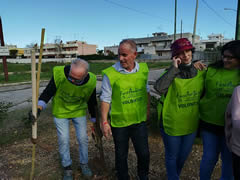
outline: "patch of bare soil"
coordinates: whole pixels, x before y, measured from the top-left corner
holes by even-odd
[[[39,180],[56,179],[62,179],[62,170],[58,153],[57,136],[56,130],[51,115],[46,116],[40,116],[39,123],[38,143],[36,146],[36,158],[34,178]],[[31,170],[32,148],[32,144],[29,138],[9,144],[0,147],[0,179],[29,179]],[[90,121],[88,125],[89,143],[89,164],[93,171],[94,175],[93,180],[101,179],[102,180],[112,180],[116,179],[114,167],[114,148],[113,139],[109,140],[103,139],[104,152],[105,154],[106,168],[99,159],[99,154],[94,141],[91,135]],[[149,143],[151,159],[150,164],[150,171],[149,178],[152,180],[167,179],[164,158],[164,147],[160,135],[149,135]],[[181,175],[181,179],[186,180],[192,180],[199,179],[199,171],[200,161],[202,154],[202,145],[194,145],[192,152],[186,162]],[[73,161],[74,175],[74,179],[84,179],[79,168],[78,153],[78,145],[76,140],[74,127],[71,124],[71,157]],[[136,179],[136,156],[130,141],[129,158],[128,157],[129,168],[129,173],[132,179]],[[212,175],[212,179],[220,179],[220,163],[219,161]]]

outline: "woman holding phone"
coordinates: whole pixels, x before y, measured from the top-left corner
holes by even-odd
[[[198,127],[199,121],[199,102],[203,91],[205,71],[198,71],[192,63],[194,48],[189,40],[185,38],[177,39],[171,46],[172,56],[172,66],[166,71],[163,74],[156,82],[154,87],[161,97],[158,107],[160,126],[160,131],[163,138],[165,149],[165,163],[167,171],[168,180],[178,180],[185,161],[191,151]]]

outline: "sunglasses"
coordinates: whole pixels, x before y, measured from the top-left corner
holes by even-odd
[[[233,60],[235,57],[234,56],[222,55],[222,59]]]
[[[83,80],[87,77],[85,76],[81,79],[77,79],[69,75],[68,78],[68,80],[72,82],[73,84],[80,85],[85,81]]]

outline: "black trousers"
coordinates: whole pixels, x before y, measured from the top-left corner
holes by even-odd
[[[240,156],[239,156],[234,153],[232,153],[233,168],[234,179],[236,180],[240,180]]]
[[[145,121],[141,123],[132,125],[127,127],[117,128],[112,127],[112,131],[115,147],[115,165],[116,167],[118,180],[125,180],[129,179],[128,170],[128,161],[127,163],[129,144],[129,139],[131,139],[137,156],[137,162],[138,176],[140,180],[148,180],[149,166],[150,157],[148,143],[148,132]]]

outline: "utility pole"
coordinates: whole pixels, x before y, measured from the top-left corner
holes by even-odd
[[[240,40],[240,27],[239,29],[240,23],[240,0],[238,0],[237,11],[236,25],[235,40]]]
[[[196,33],[196,27],[197,19],[198,5],[198,0],[196,0],[196,6],[195,13],[194,26],[192,40],[193,47],[194,46]]]
[[[8,80],[8,72],[7,63],[6,56],[3,56],[2,59],[3,65],[3,69],[6,83]],[[4,41],[3,30],[2,25],[2,21],[0,16],[0,36],[1,46],[5,46]]]
[[[175,11],[174,24],[174,42],[176,39],[176,24],[177,10],[177,0],[175,0]]]
[[[181,36],[180,36],[182,39],[182,19],[181,22]]]

